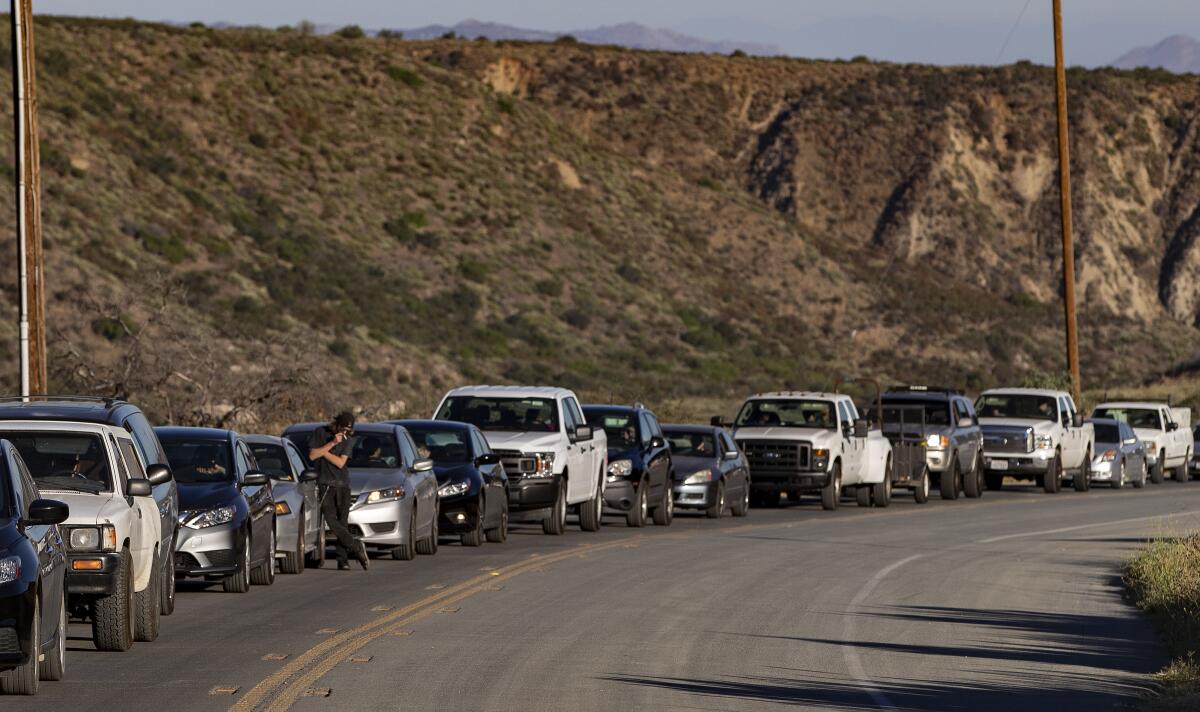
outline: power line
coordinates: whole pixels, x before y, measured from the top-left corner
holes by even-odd
[[[1012,27],[1008,33],[997,55],[995,63],[999,64],[1003,55],[1012,39],[1032,1],[1033,0],[1026,0],[1026,1]]]

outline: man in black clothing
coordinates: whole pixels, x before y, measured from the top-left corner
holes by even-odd
[[[336,537],[335,549],[339,570],[349,569],[348,557],[352,552],[365,571],[370,564],[365,546],[362,542],[355,539],[350,530],[348,520],[352,497],[347,464],[352,447],[350,438],[354,423],[354,416],[348,412],[342,412],[328,425],[315,430],[309,442],[309,459],[316,466],[318,473],[318,484],[321,490],[321,510],[327,524]]]

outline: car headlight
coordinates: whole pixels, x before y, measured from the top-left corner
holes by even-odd
[[[115,528],[110,525],[89,527],[72,527],[68,529],[67,543],[69,548],[74,551],[116,551],[116,535]]]
[[[690,475],[684,482],[685,485],[699,484],[711,482],[713,478],[713,472],[709,469],[706,469],[697,471]]]
[[[1035,449],[1044,450],[1052,449],[1054,445],[1052,437],[1047,435],[1037,435],[1035,443]]]
[[[1116,454],[1116,450],[1106,450],[1101,457],[1102,462],[1111,462],[1115,460]]]
[[[20,558],[16,556],[10,556],[0,560],[0,584],[6,584],[18,580],[21,574],[21,567]]]
[[[290,507],[286,501],[279,501],[274,503],[275,515],[290,515],[291,513]]]
[[[180,518],[184,526],[194,529],[201,529],[226,524],[232,521],[236,512],[235,507],[226,505],[206,510],[185,512],[181,514]]]
[[[608,467],[607,474],[610,479],[614,480],[619,478],[626,477],[633,471],[633,464],[631,459],[621,459],[610,462]]]
[[[366,499],[366,504],[372,504],[399,500],[404,497],[404,490],[401,486],[373,491],[369,493]]]
[[[935,433],[929,435],[926,441],[926,445],[928,449],[938,450],[942,450],[949,447],[949,440],[947,436]]]
[[[438,493],[439,497],[450,497],[460,495],[469,491],[471,484],[469,481],[461,481],[459,482],[451,482],[444,485],[439,488]]]
[[[553,469],[555,458],[555,452],[540,452],[532,454],[536,462],[536,467],[534,472],[527,476],[538,477],[544,478],[553,476]]]
[[[1151,451],[1151,455],[1157,456],[1157,443],[1154,441],[1145,441],[1146,450]]]

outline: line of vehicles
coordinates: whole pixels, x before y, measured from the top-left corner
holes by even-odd
[[[838,384],[832,392],[773,392],[750,396],[729,425],[719,416],[706,425],[662,425],[652,410],[636,405],[583,405],[570,389],[475,385],[448,392],[428,420],[399,420],[356,425],[348,464],[352,487],[351,529],[372,551],[401,560],[436,554],[441,540],[455,537],[466,548],[507,541],[510,523],[531,522],[550,535],[562,534],[572,513],[583,531],[599,531],[605,516],[623,518],[628,527],[670,526],[677,510],[693,510],[711,518],[748,516],[750,506],[773,507],[814,495],[826,510],[836,509],[848,495],[863,507],[887,507],[898,490],[924,504],[936,489],[942,499],[977,498],[1012,479],[1034,481],[1050,494],[1068,483],[1081,492],[1098,483],[1118,488],[1200,475],[1189,410],[1149,401],[1101,402],[1086,420],[1067,392],[1018,388],[987,390],[973,401],[953,389],[922,387],[878,389],[863,410]],[[320,423],[295,424],[276,437],[205,428],[153,427],[139,408],[127,402],[85,397],[40,397],[0,401],[0,693],[35,694],[41,681],[65,676],[67,621],[88,621],[96,649],[120,652],[158,637],[161,618],[175,612],[176,579],[199,578],[236,594],[324,564],[327,537],[307,444]]]

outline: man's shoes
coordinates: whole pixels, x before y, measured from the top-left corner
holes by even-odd
[[[356,557],[365,572],[369,567],[369,559],[365,545],[362,541],[358,541],[356,549]]]
[[[351,568],[348,561],[339,561],[337,564],[337,568],[340,572],[340,570],[348,570]]]

